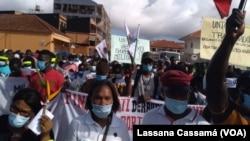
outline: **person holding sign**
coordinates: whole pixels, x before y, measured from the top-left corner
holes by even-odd
[[[245,30],[245,25],[244,21],[246,12],[239,9],[233,9],[232,13],[226,21],[226,33],[223,40],[221,44],[213,56],[207,71],[206,78],[206,93],[208,105],[209,112],[211,113],[212,122],[215,124],[237,124],[237,125],[241,124],[245,125],[250,124],[250,121],[243,117],[242,110],[243,107],[246,106],[250,107],[250,78],[249,80],[250,74],[249,70],[243,73],[238,77],[237,84],[238,93],[244,95],[243,104],[237,103],[231,100],[229,95],[225,81],[230,55],[236,42],[243,34]]]
[[[91,90],[87,97],[85,108],[89,110],[87,114],[77,117],[73,119],[70,125],[66,136],[64,141],[96,141],[100,140],[105,141],[117,141],[115,140],[124,141],[129,141],[130,139],[127,125],[124,120],[118,117],[116,114],[120,107],[117,91],[113,83],[109,80],[101,80],[91,87]]]
[[[190,93],[190,79],[189,75],[184,72],[180,70],[170,70],[166,72],[160,77],[160,78],[162,85],[162,92],[164,96],[165,100],[165,104],[159,107],[152,109],[145,113],[144,118],[143,116],[142,124],[147,125],[145,124],[164,125],[209,125],[210,123],[203,118],[198,112],[190,107],[188,107],[188,101]]]
[[[49,140],[54,138],[53,132],[52,129],[53,124],[51,119],[46,115],[44,115],[40,118],[39,125],[41,129],[41,134],[37,135],[34,133],[28,128],[27,127],[28,125],[39,111],[43,108],[40,102],[42,100],[41,95],[37,90],[29,88],[24,88],[16,93],[12,100],[12,102],[10,106],[10,112],[8,115],[4,115],[0,116],[0,140],[3,141],[49,141]]]

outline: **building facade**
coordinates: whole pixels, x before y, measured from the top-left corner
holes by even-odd
[[[49,24],[37,16],[33,14],[22,14],[15,12],[10,12],[10,14],[0,14],[0,48],[5,49],[13,50],[14,51],[19,50],[23,53],[26,49],[30,49],[33,53],[37,50],[47,49],[53,52],[65,51],[69,51],[69,46],[71,42],[71,38],[69,37],[64,33],[60,31],[60,30]]]
[[[173,41],[163,40],[157,40],[155,41],[150,41],[150,50],[154,55],[155,59],[160,59],[160,57],[161,53],[166,51],[169,52],[173,52],[173,54],[180,54],[180,60],[178,61],[182,61],[182,55],[184,52],[184,47],[182,43],[178,43]],[[172,56],[168,56],[169,59]]]
[[[111,28],[111,22],[109,17],[106,11],[103,6],[103,5],[98,4],[90,0],[54,0],[54,13],[58,13],[65,16],[70,23],[75,22],[74,24],[68,24],[66,34],[72,38],[73,39],[74,49],[74,53],[89,54],[93,54],[94,49],[96,45],[105,39],[107,44],[107,47],[110,48],[111,36],[110,30]],[[75,24],[77,24],[78,28],[76,31],[76,26],[71,26]],[[84,29],[84,28],[87,29],[83,32],[80,31]],[[78,19],[80,20],[75,20]]]
[[[180,38],[180,40],[184,41],[185,43],[184,49],[183,60],[186,62],[192,63],[201,62],[205,62],[209,61],[201,58],[200,57],[200,42],[201,30],[198,30],[185,36]]]

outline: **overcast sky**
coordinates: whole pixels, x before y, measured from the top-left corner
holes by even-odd
[[[202,17],[216,18],[220,19],[220,16],[214,4],[213,0],[93,0],[99,4],[103,4],[106,10],[110,17],[112,24],[112,33],[117,33],[125,35],[124,22],[125,20],[132,34],[136,29],[139,23],[141,25],[140,38],[148,39],[152,40],[163,39],[179,39],[184,36],[200,29],[202,22]],[[239,4],[240,0],[232,0],[232,6],[231,4],[230,14],[232,8],[237,8]],[[250,13],[246,13],[246,24],[250,24]],[[248,2],[245,9],[250,9],[250,2]],[[119,32],[116,30],[120,30]]]
[[[126,21],[131,33],[134,33],[139,23],[141,25],[140,38],[144,39],[153,40],[162,39],[173,40],[177,40],[184,36],[200,29],[202,22],[202,17],[207,17],[221,19],[213,1],[214,0],[92,0],[99,4],[103,4],[104,7],[110,17],[111,21],[112,34],[122,35],[126,36],[124,25],[124,21]],[[53,8],[53,0],[0,0],[0,10],[18,10],[22,12],[28,12],[34,9],[37,4],[41,6],[41,10],[44,12],[51,12]],[[231,14],[232,8],[238,7],[240,0],[232,0],[232,4],[230,10]],[[246,24],[250,24],[250,15],[248,12],[246,15]],[[250,2],[248,2],[245,9],[250,9]]]
[[[0,10],[5,10],[3,11],[10,10],[14,10],[25,13],[30,13],[34,11],[36,6],[36,5],[40,5],[40,9],[42,13],[43,12],[49,13],[53,12],[53,0],[0,0]]]

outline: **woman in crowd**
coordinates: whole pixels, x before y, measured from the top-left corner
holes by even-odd
[[[10,106],[10,112],[8,115],[4,115],[0,116],[0,141],[49,141],[49,140],[54,138],[54,136],[52,130],[52,121],[48,116],[44,115],[41,118],[39,123],[41,130],[41,134],[37,136],[36,134],[35,134],[28,128],[27,127],[29,123],[40,110],[42,106],[40,102],[42,100],[41,95],[39,92],[34,89],[29,88],[25,88],[17,92],[13,98],[12,103]]]
[[[86,104],[86,108],[90,112],[82,116],[77,117],[73,119],[68,129],[67,135],[64,141],[95,141],[100,140],[105,141],[113,141],[117,140],[124,141],[129,141],[130,139],[127,126],[124,120],[117,117],[116,113],[119,109],[120,105],[118,97],[117,91],[112,82],[108,80],[101,80],[96,83],[92,88],[87,98]]]

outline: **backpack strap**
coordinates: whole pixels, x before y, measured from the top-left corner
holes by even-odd
[[[141,71],[139,69],[136,73],[136,76],[134,81],[134,85],[132,89],[132,92],[131,97],[134,97],[136,87],[137,87],[138,82],[141,75]],[[154,93],[153,97],[155,100],[158,92],[159,76],[158,75],[154,73],[154,79],[153,77],[154,81]]]
[[[158,90],[159,84],[158,86],[159,81],[159,77],[155,72],[154,75],[154,93],[153,98],[156,99],[157,97]]]

